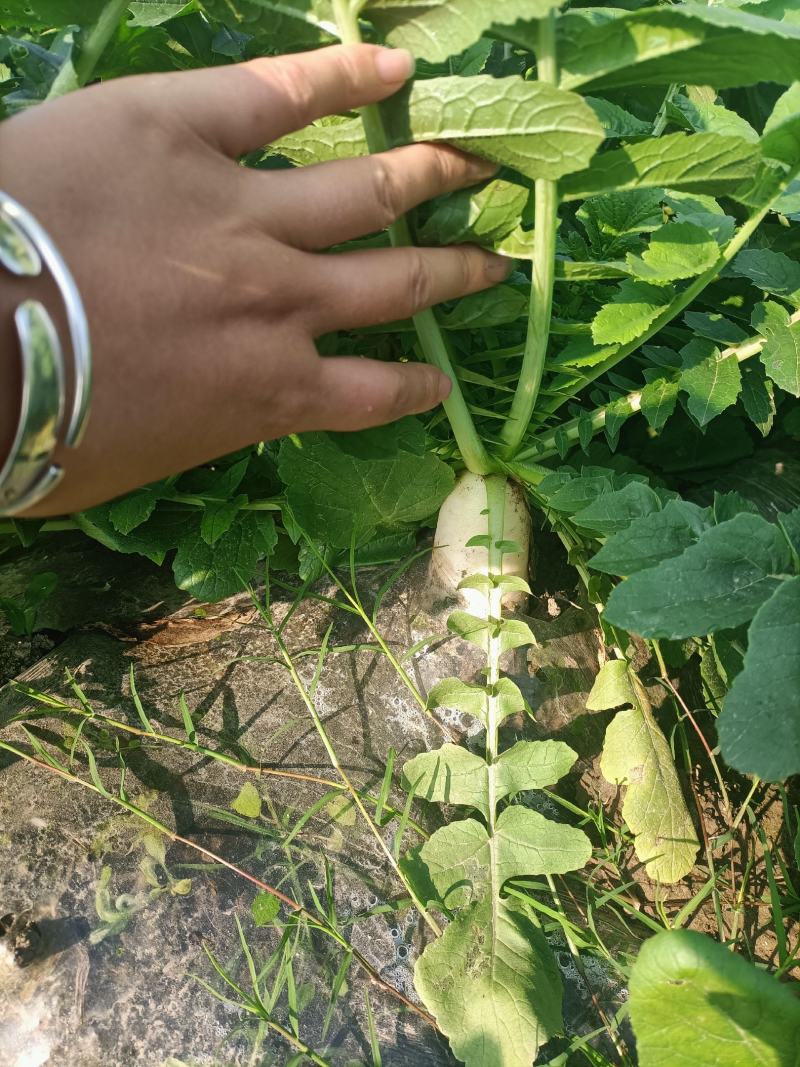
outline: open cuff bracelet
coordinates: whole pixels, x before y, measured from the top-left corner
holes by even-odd
[[[22,391],[19,421],[10,453],[0,469],[0,516],[12,516],[24,511],[42,499],[59,481],[64,472],[52,459],[59,442],[70,448],[79,444],[88,416],[91,393],[91,350],[87,319],[81,297],[69,268],[49,235],[33,216],[10,196],[0,191],[0,265],[19,277],[37,277],[46,268],[58,286],[66,313],[72,354],[74,391],[68,417],[64,351],[50,313],[38,300],[25,300],[14,313],[22,367]]]

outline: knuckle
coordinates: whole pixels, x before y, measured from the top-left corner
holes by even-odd
[[[479,268],[479,259],[474,250],[468,246],[457,246],[453,250],[456,257],[456,273],[460,286],[465,291],[470,291],[481,286],[481,276]]]
[[[315,88],[304,65],[294,58],[288,56],[266,61],[270,64],[263,68],[267,75],[267,79],[289,110],[293,121],[299,126],[305,125],[312,110],[315,93]]]
[[[384,160],[375,155],[374,159],[372,176],[373,186],[372,193],[377,209],[377,218],[381,229],[386,228],[396,220],[403,211],[402,197],[396,171]]]
[[[433,282],[431,268],[428,260],[423,253],[418,250],[413,250],[409,256],[408,284],[407,289],[411,306],[415,309],[420,309],[428,307],[432,304]]]

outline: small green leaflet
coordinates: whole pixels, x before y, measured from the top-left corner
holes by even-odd
[[[478,189],[461,190],[436,202],[433,210],[416,234],[421,245],[440,245],[469,242],[485,245],[500,240],[516,228],[530,194],[528,188],[503,180],[495,180]]]
[[[631,272],[640,279],[657,284],[663,284],[696,276],[715,264],[720,256],[718,244],[707,231],[689,222],[667,223],[654,233],[647,248],[640,257],[627,252],[626,260]]]
[[[369,0],[361,12],[380,30],[388,44],[409,49],[417,56],[431,62],[439,62],[461,52],[483,35],[494,24],[512,24],[521,19],[540,19],[560,5],[561,0],[496,0],[490,6],[482,0]]]
[[[637,136],[647,136],[651,131],[651,124],[641,120],[618,105],[602,98],[586,96],[585,100],[595,113],[603,128],[606,138],[625,138]]]
[[[582,830],[550,820],[534,811],[517,804],[505,809],[497,819],[495,833],[491,841],[485,827],[473,818],[449,823],[437,830],[422,846],[420,854],[441,899],[449,907],[461,907],[480,898],[490,889],[492,853],[499,887],[509,878],[526,875],[562,873],[583,868],[591,854],[591,843]]]
[[[718,733],[723,757],[727,763],[743,773],[757,775],[766,781],[779,781],[800,772],[800,576],[781,582],[773,594],[759,609],[750,626],[743,670],[737,675],[725,700],[718,724]]]
[[[667,106],[667,113],[670,119],[695,131],[715,133],[725,136],[738,137],[755,143],[760,139],[757,131],[743,117],[721,105],[716,103],[690,99],[677,92]]]
[[[599,310],[592,322],[592,337],[596,344],[627,343],[644,333],[670,301],[674,291],[668,286],[648,284],[642,281],[627,279],[620,283],[610,301]]]
[[[400,450],[394,457],[370,459],[356,457],[342,450],[329,435],[322,433],[303,434],[299,447],[291,440],[284,440],[280,448],[278,464],[281,477],[286,485],[289,504],[298,523],[312,538],[342,548],[349,548],[354,535],[362,541],[380,529],[394,528],[418,522],[434,514],[453,486],[454,478],[451,469],[430,452],[421,456]]]
[[[699,844],[680,786],[670,747],[655,719],[646,692],[634,672],[628,672],[627,679],[621,677],[621,669],[615,666],[616,690],[605,684],[604,691],[610,707],[629,702],[632,706],[618,713],[607,728],[600,767],[603,775],[611,784],[623,784],[627,786],[621,813],[634,837],[636,855],[644,864],[649,877],[660,882],[673,883],[681,879],[693,868]],[[598,709],[600,694],[592,690],[593,708]],[[620,662],[610,660],[605,669]]]
[[[742,369],[742,389],[741,398],[744,409],[748,416],[763,436],[767,436],[772,427],[776,408],[775,404],[773,382],[766,377],[764,368],[761,364],[751,360],[746,363]]]
[[[110,506],[108,516],[113,527],[122,535],[127,535],[140,526],[152,515],[158,501],[158,494],[151,489],[144,488],[135,491],[120,499],[113,502]]]
[[[431,1009],[455,1056],[469,1067],[530,1067],[538,1048],[561,1031],[562,982],[552,952],[542,933],[522,910],[506,900],[495,901],[489,896],[477,902],[449,923],[442,936],[429,944],[415,966],[415,986],[424,1003]]]
[[[791,321],[789,314],[785,308],[773,301],[756,305],[752,319],[753,326],[767,339],[760,353],[760,359],[767,373],[774,383],[795,397],[800,397],[800,321]]]
[[[249,512],[234,521],[233,525],[211,545],[200,533],[185,537],[179,545],[173,563],[173,568],[176,584],[199,600],[209,602],[218,600],[241,591],[245,582],[251,581],[255,574],[259,560],[270,553],[277,543],[277,534],[273,518],[265,513]]]
[[[466,683],[457,678],[446,678],[437,683],[430,691],[427,702],[427,708],[449,707],[457,709],[478,719],[486,726],[486,698],[489,691],[488,687]],[[502,677],[491,690],[497,701],[496,713],[498,725],[510,716],[525,711],[525,703],[519,688],[510,678]]]
[[[529,302],[529,292],[507,285],[501,284],[484,291],[466,296],[458,301],[452,311],[439,313],[439,321],[445,329],[474,329],[480,327],[491,327],[515,322],[520,317],[526,315]]]
[[[586,703],[587,710],[593,712],[611,710],[634,701],[633,691],[630,683],[628,663],[623,659],[613,659],[605,662],[600,669],[596,677]]]
[[[254,785],[250,782],[245,782],[236,798],[232,802],[230,806],[233,811],[247,818],[255,819],[260,816],[262,803],[260,795]]]
[[[254,923],[258,927],[268,926],[277,916],[280,910],[280,903],[277,897],[264,891],[260,891],[255,897],[251,905],[251,913]]]
[[[512,168],[529,177],[555,179],[586,166],[603,139],[603,131],[594,113],[580,97],[545,84],[513,77],[497,78],[482,75],[470,77],[447,77],[418,81],[383,105],[390,118],[391,128],[398,143],[410,141],[442,141]]]
[[[640,410],[648,423],[654,430],[660,430],[674,412],[679,390],[678,382],[663,378],[659,378],[647,384],[641,391],[640,398]]]
[[[800,264],[781,253],[766,249],[746,249],[738,254],[732,265],[732,271],[748,279],[760,289],[779,297],[800,308]]]
[[[729,319],[719,313],[689,311],[685,313],[683,317],[686,326],[695,334],[721,344],[728,345],[736,345],[748,339],[748,334],[740,327]]]
[[[779,528],[757,515],[742,513],[709,529],[679,556],[632,575],[614,589],[605,608],[605,617],[612,624],[646,637],[682,639],[731,628],[750,620],[764,601],[772,595],[791,566],[790,549]]]
[[[690,930],[662,932],[644,943],[630,977],[630,1015],[636,1038],[640,1067],[793,1067],[797,1062],[797,1051],[800,1046],[800,1004],[789,988],[711,938]]]
[[[201,522],[201,537],[209,545],[213,545],[229,530],[237,515],[248,500],[246,494],[240,494],[229,500],[209,500],[206,505]]]
[[[593,89],[631,86],[696,84],[698,78],[718,89],[757,84],[761,81],[776,81],[785,85],[794,81],[800,68],[800,26],[717,5],[683,3],[675,6],[651,7],[629,12],[607,11],[598,8],[571,12],[559,20],[559,57],[564,87],[589,86]]]
[[[505,618],[487,620],[463,611],[455,611],[448,618],[448,630],[485,650],[489,636],[499,639],[500,654],[530,644],[535,644],[535,638],[528,625],[520,620]]]
[[[597,156],[588,169],[569,174],[560,183],[560,192],[566,200],[580,199],[607,191],[667,186],[676,190],[720,195],[725,192],[733,193],[739,185],[755,176],[760,158],[759,147],[740,139],[712,134],[693,134],[675,133],[629,145]]]
[[[696,337],[681,351],[684,358],[684,369],[680,375],[679,386],[688,396],[687,409],[700,427],[706,426],[709,422],[735,403],[741,390],[741,373],[735,353],[722,354],[712,341]]]
[[[592,568],[616,576],[627,576],[654,566],[666,559],[681,555],[685,549],[695,543],[710,524],[704,510],[691,502],[680,500],[672,500],[667,502],[663,509],[634,519],[625,527],[608,539],[596,555],[588,561]]]
[[[403,787],[419,798],[435,802],[470,806],[488,818],[490,773],[494,776],[495,801],[499,801],[510,794],[525,790],[540,789],[555,783],[569,771],[578,755],[563,742],[548,740],[535,742],[521,741],[502,753],[491,769],[482,757],[449,743],[434,751],[422,753],[406,763],[403,769]]]
[[[776,159],[790,166],[800,163],[800,82],[795,82],[779,99],[765,125],[761,142],[762,151],[765,156]]]
[[[649,486],[641,482],[634,481],[617,490],[599,495],[594,501],[573,516],[573,520],[576,525],[601,536],[606,536],[626,528],[635,519],[660,510],[662,505],[658,496]]]

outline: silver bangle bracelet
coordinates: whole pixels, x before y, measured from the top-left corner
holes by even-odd
[[[69,418],[65,427],[66,395],[66,375],[62,345],[50,314],[39,301],[27,300],[18,307],[14,316],[22,364],[22,397],[19,421],[10,453],[0,471],[0,517],[18,514],[42,499],[60,481],[63,471],[52,459],[58,442],[74,448],[80,441],[88,416],[91,393],[91,353],[88,323],[80,294],[70,271],[52,239],[32,215],[8,195],[0,192],[0,264],[18,277],[36,277],[46,267],[59,288],[68,321],[73,361],[74,392]]]

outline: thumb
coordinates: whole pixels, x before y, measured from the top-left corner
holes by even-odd
[[[450,380],[443,372],[427,364],[407,363],[388,363],[352,357],[320,358],[316,405],[310,419],[313,423],[310,429],[350,431],[386,424],[407,415],[428,411],[448,396],[452,387]]]

